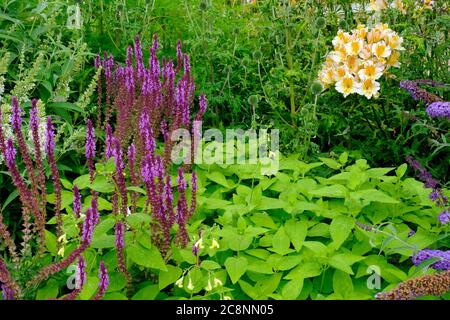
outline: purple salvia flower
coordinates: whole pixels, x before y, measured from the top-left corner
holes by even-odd
[[[97,70],[99,68],[101,64],[100,59],[100,55],[97,54],[94,61],[94,65]]]
[[[169,223],[171,227],[174,223],[175,217],[173,207],[173,201],[174,199],[172,191],[172,186],[170,174],[166,176],[166,181],[164,190],[165,206],[167,210],[167,213],[169,217]]]
[[[1,287],[2,292],[3,300],[15,300],[14,293],[14,291],[4,284],[2,284]]]
[[[206,112],[207,106],[207,100],[205,94],[201,94],[199,98],[199,105],[200,109],[199,111],[200,115],[202,115]]]
[[[98,224],[100,219],[100,215],[98,207],[98,199],[97,201],[98,194],[96,193],[95,192],[91,200],[92,216],[92,221],[94,225],[94,226]]]
[[[198,188],[198,180],[196,172],[192,172],[191,181],[191,196],[192,194],[191,205],[189,214],[189,218],[195,212],[196,208],[196,196]]]
[[[439,214],[438,219],[439,220],[441,224],[445,225],[449,223],[450,223],[450,212],[447,210],[445,210]]]
[[[52,123],[52,119],[50,115],[47,119],[46,138],[45,150],[47,154],[53,153],[55,148],[54,133],[54,129]]]
[[[82,256],[80,255],[78,262],[77,268],[77,272],[76,285],[78,290],[81,290],[86,282],[87,277],[86,272],[86,267],[85,262]]]
[[[431,118],[439,118],[437,117],[450,119],[450,102],[433,102],[427,107],[426,111]]]
[[[109,285],[109,279],[106,267],[105,266],[104,261],[100,261],[99,273],[99,277],[100,281],[98,287],[98,291],[96,295],[93,299],[94,300],[101,300],[103,297]]]
[[[127,55],[126,64],[128,68],[132,69],[133,65],[132,60],[133,62],[133,50],[132,46],[128,46],[127,51]]]
[[[11,121],[11,127],[16,131],[20,131],[21,129],[22,124],[21,109],[19,106],[17,98],[14,95],[12,98]]]
[[[118,221],[116,224],[115,233],[115,245],[117,249],[123,249],[124,247],[124,225],[122,221]]]
[[[417,254],[412,257],[412,261],[416,266],[420,264],[420,263],[424,261],[433,258],[437,258],[441,260],[434,263],[430,265],[430,267],[436,270],[450,270],[450,251],[433,250],[427,249],[426,249],[419,251]]]
[[[16,155],[17,153],[13,143],[12,138],[8,139],[6,143],[5,154],[5,158],[7,166],[10,167],[15,166],[15,161]]]
[[[141,36],[137,35],[135,41],[135,45],[134,47],[136,60],[137,70],[137,74],[138,78],[142,78],[143,76],[144,67],[142,53],[142,49],[141,44],[140,37]]]
[[[107,160],[113,156],[113,135],[111,126],[108,123],[106,126],[106,137],[105,141],[106,145],[105,153],[105,157]]]
[[[85,150],[85,155],[88,162],[88,163],[90,178],[91,184],[94,180],[95,171],[94,164],[95,152],[96,148],[95,141],[95,134],[93,125],[92,121],[88,118],[87,125],[86,141]]]
[[[178,40],[177,43],[176,53],[177,59],[177,67],[175,73],[178,74],[178,73],[181,69],[182,64],[183,60],[183,54],[181,44],[181,40]]]
[[[86,212],[86,216],[84,221],[82,233],[82,242],[86,244],[90,244],[92,240],[92,237],[95,224],[94,223],[93,211],[92,208],[88,208]]]
[[[80,218],[81,214],[82,203],[81,200],[81,195],[80,193],[77,185],[74,185],[73,188],[74,197],[73,202],[73,210],[74,214],[77,219]]]

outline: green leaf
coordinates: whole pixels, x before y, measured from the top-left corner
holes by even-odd
[[[301,292],[303,287],[304,279],[302,278],[298,278],[300,279],[295,279],[290,281],[286,283],[281,292],[282,294],[283,299],[288,300],[295,300],[299,296]]]
[[[98,277],[96,277],[88,276],[86,281],[78,297],[82,300],[90,300],[98,290],[98,285],[99,281]]]
[[[47,249],[52,255],[56,256],[57,254],[57,239],[55,235],[49,231],[47,230],[45,230],[45,244]]]
[[[348,159],[348,154],[347,152],[343,152],[339,157],[339,160],[340,164],[345,165],[347,163]]]
[[[354,263],[362,260],[366,258],[364,257],[346,253],[344,254],[337,254],[332,257],[329,260],[329,264],[333,267],[340,270],[352,275],[354,274],[351,268],[351,267]]]
[[[348,189],[342,185],[330,185],[332,186],[327,186],[319,188],[309,191],[310,194],[321,197],[341,198],[345,198],[346,197],[348,193]]]
[[[210,260],[203,260],[201,264],[201,267],[206,270],[212,270],[219,269],[222,267],[217,262]]]
[[[301,279],[319,276],[322,272],[322,266],[319,262],[305,262],[300,264],[287,274],[284,279],[290,280]]]
[[[356,198],[357,199],[362,199],[368,201],[374,201],[384,203],[393,203],[391,204],[399,203],[399,201],[389,196],[383,192],[379,190],[373,189],[365,189],[367,190],[362,190],[354,192],[351,193],[351,196]]]
[[[127,247],[127,253],[132,261],[139,265],[143,266],[147,268],[152,268],[167,271],[167,268],[158,249],[155,246],[150,249],[144,247],[138,244],[132,244]]]
[[[233,284],[235,284],[247,270],[248,263],[246,258],[242,257],[228,257],[224,264],[227,271]]]
[[[398,177],[399,179],[403,177],[406,172],[407,168],[407,164],[405,163],[402,164],[402,165],[397,168],[395,172],[396,172],[397,179]]]
[[[279,284],[282,277],[282,273],[277,273],[270,276],[265,277],[257,282],[255,286],[256,289],[261,297],[266,297],[271,294],[277,289]]]
[[[339,248],[348,237],[354,227],[354,219],[343,215],[340,215],[333,219],[330,225],[330,229],[329,229],[331,237],[334,242],[336,250]]]
[[[212,181],[220,185],[226,187],[224,188],[229,188],[229,185],[227,180],[225,176],[219,171],[215,171],[206,175],[207,178]]]
[[[98,236],[103,235],[105,234],[115,226],[115,220],[112,218],[109,218],[102,220],[95,228],[93,235],[95,238],[96,234]]]
[[[90,184],[90,178],[89,174],[85,174],[87,175],[83,175],[77,178],[73,181],[73,185],[75,186],[76,185],[80,190],[88,188]]]
[[[132,298],[132,300],[154,300],[158,294],[159,294],[160,290],[158,285],[149,285],[139,290]]]
[[[36,300],[45,300],[57,298],[59,291],[58,284],[54,281],[49,281],[45,287],[39,289],[36,294]]]
[[[120,272],[108,272],[109,280],[109,287],[108,285],[107,292],[109,293],[122,290],[126,286],[127,282],[125,276]]]
[[[160,271],[159,274],[159,280],[158,282],[160,291],[169,285],[176,282],[180,277],[182,273],[182,269],[178,267],[170,265],[167,265],[167,271]]]
[[[127,221],[133,229],[139,229],[139,227],[143,224],[149,225],[151,220],[151,218],[149,214],[139,213],[134,213],[130,215],[129,215],[126,217]]]
[[[71,182],[66,179],[60,178],[62,179],[60,179],[63,186],[65,188],[69,190],[72,190],[73,188],[73,186]]]
[[[92,244],[90,245],[94,248],[99,249],[113,248],[115,245],[115,237],[114,235],[110,235],[100,234],[98,235],[93,237]]]
[[[342,165],[340,163],[333,159],[320,157],[318,158],[326,165],[332,169],[334,169],[336,170],[342,167]]]
[[[110,193],[114,191],[115,189],[114,184],[110,181],[104,176],[100,175],[96,176],[91,187],[92,187],[92,189],[98,192],[105,193]]]
[[[103,299],[104,300],[128,300],[128,298],[124,295],[118,292],[114,292],[110,293],[106,293]]]
[[[18,197],[18,190],[13,190],[8,196],[4,203],[3,204],[1,211],[4,211],[7,206],[15,199]]]
[[[290,248],[290,240],[288,236],[285,231],[284,227],[280,227],[273,237],[272,240],[272,247],[274,248],[271,250],[281,255],[284,255],[292,251]]]
[[[339,294],[344,297],[345,297],[353,292],[353,285],[352,280],[348,273],[344,272],[340,270],[335,270],[333,277],[333,286],[334,292]]]

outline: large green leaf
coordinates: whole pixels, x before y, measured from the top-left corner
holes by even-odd
[[[353,218],[341,215],[333,219],[330,225],[329,229],[331,237],[334,242],[336,250],[338,249],[348,237],[354,227],[355,222]]]
[[[228,257],[224,264],[227,271],[233,284],[235,284],[247,270],[248,262],[246,258],[242,257]]]
[[[132,244],[127,247],[127,253],[132,261],[139,265],[143,266],[147,268],[152,268],[164,271],[168,271],[161,254],[158,249],[154,246],[150,249],[144,247],[139,244]]]

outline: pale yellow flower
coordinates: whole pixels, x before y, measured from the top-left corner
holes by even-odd
[[[328,69],[323,69],[319,74],[318,78],[319,80],[325,87],[334,83],[334,73],[332,69],[330,68],[326,68]]]
[[[213,288],[210,280],[208,280],[208,284],[207,285],[204,289],[207,291],[211,291]]]
[[[332,40],[332,43],[334,47],[339,46],[341,46],[348,42],[350,38],[350,34],[347,32],[342,31],[344,30],[338,30],[337,36]]]
[[[175,286],[176,284],[179,288],[183,288],[183,285],[184,277],[182,277],[178,279],[175,283]]]
[[[407,14],[405,6],[402,0],[394,0],[393,2],[392,0],[391,7],[398,10],[403,14]]]
[[[189,277],[188,286],[187,284],[187,289],[191,291],[194,290],[194,287],[191,277]]]
[[[223,282],[219,279],[218,278],[214,278],[214,286],[215,288],[221,286],[223,286]]]
[[[386,65],[389,67],[400,67],[399,56],[400,58],[400,53],[397,51],[393,51],[391,55],[389,57],[386,62]]]
[[[338,81],[349,73],[349,71],[345,64],[341,66],[337,67],[334,73],[334,80],[337,81]]]
[[[371,0],[369,4],[368,10],[371,11],[379,11],[383,10],[387,8],[387,5],[385,0]]]
[[[361,85],[358,89],[358,93],[363,95],[367,97],[365,98],[371,99],[373,96],[376,97],[378,96],[378,92],[380,88],[380,84],[373,79],[366,79],[362,81]]]
[[[219,244],[216,239],[213,239],[212,242],[211,246],[208,248],[212,249],[216,249],[220,248]]]
[[[372,47],[372,52],[378,59],[383,60],[382,58],[386,58],[390,56],[391,54],[391,48],[383,41],[379,41],[381,42],[375,43]]]
[[[406,48],[402,47],[403,39],[402,37],[395,33],[391,33],[388,37],[388,44],[391,49],[396,50],[406,50],[404,49]]]
[[[363,40],[362,40],[358,38],[351,40],[345,44],[345,47],[347,55],[355,56],[359,54],[363,47]]]
[[[378,79],[382,76],[384,69],[384,67],[380,64],[375,63],[371,60],[370,60],[366,62],[365,62],[363,68],[359,70],[358,74],[361,79]]]
[[[344,97],[346,97],[350,94],[354,93],[358,91],[360,86],[355,80],[353,76],[349,75],[346,75],[346,76],[337,82],[336,83],[335,87],[338,92],[342,93]]]

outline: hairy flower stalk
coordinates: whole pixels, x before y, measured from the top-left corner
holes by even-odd
[[[8,230],[6,225],[3,222],[3,216],[1,212],[0,215],[0,239],[4,239],[3,240],[11,256],[14,263],[18,263],[19,262],[19,258],[17,253],[17,249],[13,239],[12,239],[11,235]]]
[[[38,179],[35,173],[33,164],[22,130],[22,120],[21,113],[22,111],[19,105],[17,98],[13,96],[12,99],[12,103],[11,126],[15,133],[19,148],[19,150],[31,181],[31,190],[35,204],[35,206],[40,207],[38,205],[40,197],[38,189]],[[39,241],[40,253],[44,251],[45,232],[44,234],[45,224],[45,218],[43,217],[42,206],[34,214],[36,217],[35,225],[36,229],[40,236]],[[30,248],[28,242],[30,240],[31,234],[28,232],[24,234],[23,242],[24,252],[30,252]],[[24,230],[30,231],[31,221],[24,219]],[[44,184],[44,190],[45,188],[45,182]]]
[[[37,100],[33,98],[30,114],[30,124],[32,131],[35,159],[38,172],[38,181],[41,192],[41,206],[43,221],[40,223],[45,222],[46,216],[47,194],[46,185],[46,181],[42,158],[41,147],[41,142],[39,138],[39,128],[40,120],[38,114],[37,104]],[[40,243],[40,249],[42,253],[46,245],[44,243]],[[45,225],[38,227],[41,233],[44,233]],[[41,234],[41,241],[45,238],[45,234]]]
[[[123,273],[127,281],[127,285],[129,294],[131,294],[132,288],[132,280],[131,276],[126,267],[125,258],[123,249],[125,244],[124,241],[124,237],[125,229],[124,224],[121,220],[116,223],[115,232],[115,245],[117,250],[118,266],[119,270]]]
[[[45,148],[47,155],[48,160],[51,170],[53,184],[55,192],[55,214],[57,221],[57,239],[62,235],[62,222],[63,224],[61,213],[61,197],[62,189],[60,179],[60,175],[57,167],[54,152],[55,148],[54,131],[52,122],[52,118],[49,116],[47,120],[46,143]]]
[[[419,297],[428,295],[437,296],[441,296],[450,290],[450,270],[444,272],[427,275],[405,281],[395,288],[387,292],[378,293],[375,299],[382,300],[411,300]]]
[[[83,226],[81,241],[78,247],[69,254],[66,258],[61,261],[52,264],[47,266],[42,269],[27,283],[27,287],[35,286],[47,279],[53,274],[57,273],[66,268],[70,265],[88,248],[92,241],[93,232],[95,225],[95,219],[94,214],[92,208],[88,208]]]
[[[5,297],[9,299],[9,300],[16,299],[20,296],[21,292],[20,288],[17,283],[11,276],[3,259],[0,256],[0,283],[2,283],[2,290],[3,290],[5,294],[6,292]]]
[[[99,274],[99,280],[100,278],[99,287],[97,293],[93,299],[94,300],[101,300],[103,297],[109,285],[109,279],[106,267],[105,266],[104,261],[100,261]]]
[[[85,154],[88,164],[89,171],[90,177],[90,182],[93,183],[95,174],[94,162],[96,146],[95,143],[95,134],[93,125],[92,121],[88,118],[87,125],[86,141],[85,150]]]

